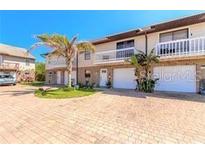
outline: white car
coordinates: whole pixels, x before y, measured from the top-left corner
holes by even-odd
[[[11,75],[0,75],[0,85],[16,85],[16,79]]]

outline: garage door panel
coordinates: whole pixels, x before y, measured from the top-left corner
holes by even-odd
[[[136,78],[134,72],[134,68],[121,68],[119,69],[114,69],[113,74],[113,87],[115,88],[130,89],[135,89],[136,87],[136,80],[135,80]]]
[[[159,78],[159,80],[156,85],[155,90],[164,91],[169,91],[188,92],[196,92],[196,66],[194,65],[180,65],[178,66],[173,66],[155,67],[154,70],[154,78]]]

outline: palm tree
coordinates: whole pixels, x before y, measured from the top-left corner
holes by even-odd
[[[149,54],[147,54],[142,51],[138,50],[139,53],[132,56],[128,61],[129,62],[134,66],[135,66],[135,74],[137,78],[136,81],[137,81],[139,90],[146,91],[152,91],[152,86],[149,85],[149,81],[152,85],[152,83],[155,83],[155,78],[154,81],[151,77],[151,71],[152,65],[159,62],[159,56],[156,56],[154,53],[154,49],[152,49],[150,53],[149,51]]]
[[[78,52],[90,51],[93,52],[95,51],[95,48],[90,42],[86,41],[77,42],[78,37],[76,36],[75,36],[70,40],[65,36],[64,35],[56,34],[48,35],[50,34],[40,34],[42,35],[37,35],[38,42],[33,45],[29,51],[39,46],[46,46],[52,49],[52,53],[51,51],[50,54],[54,54],[58,56],[62,56],[65,58],[66,66],[66,70],[68,73],[68,87],[71,87],[71,78],[72,66],[75,56]]]

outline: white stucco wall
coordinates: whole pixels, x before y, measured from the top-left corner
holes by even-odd
[[[18,63],[19,65],[19,69],[22,70],[31,70],[31,69],[35,70],[35,60],[32,59],[27,59],[27,60],[24,58],[9,56],[5,55],[1,55],[2,57],[3,63]],[[28,62],[28,66],[26,62],[28,60],[29,64]]]

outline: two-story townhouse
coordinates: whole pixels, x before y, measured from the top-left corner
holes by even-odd
[[[152,72],[154,78],[160,78],[156,86],[155,90],[162,91],[196,92],[198,92],[200,87],[200,81],[205,78],[205,13],[195,15],[174,20],[152,25],[144,28],[140,28],[122,33],[111,35],[91,42],[96,46],[96,53],[87,52],[83,53],[78,56],[78,68],[74,67],[73,77],[76,81],[76,73],[78,78],[78,83],[83,83],[88,82],[97,84],[96,86],[104,87],[109,79],[112,81],[113,88],[135,89],[137,85],[135,80],[134,69],[129,63],[125,62],[126,59],[139,51],[136,50],[141,50],[145,52],[149,52],[155,47],[155,54],[160,56],[160,63],[153,66]],[[62,71],[58,70],[57,73],[51,83],[64,83],[66,73],[61,73],[66,69],[62,67]],[[55,63],[55,67],[60,64]],[[48,76],[52,72],[47,72]]]
[[[12,46],[4,44],[0,44],[0,74],[9,74],[13,76],[17,81],[20,81],[25,79],[34,80],[35,78],[35,57],[29,53],[28,53],[26,49]]]

